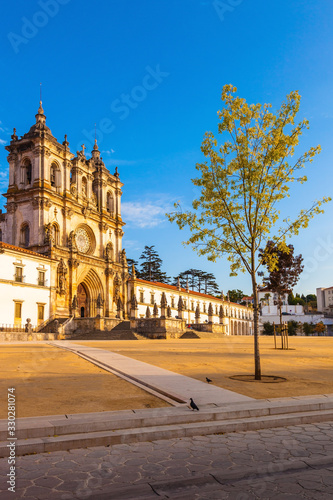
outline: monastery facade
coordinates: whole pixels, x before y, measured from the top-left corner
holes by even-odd
[[[3,195],[7,198],[6,212],[0,214],[0,256],[2,260],[0,286],[3,302],[0,323],[21,324],[29,317],[34,325],[50,322],[56,318],[91,318],[100,317],[124,320],[136,315],[139,319],[147,315],[147,308],[160,308],[163,291],[173,318],[177,319],[179,297],[183,296],[183,319],[188,323],[193,323],[199,317],[194,315],[199,307],[201,322],[211,321],[225,325],[224,334],[252,334],[252,311],[246,307],[221,301],[214,297],[160,283],[150,283],[130,275],[122,242],[124,222],[121,217],[121,206],[122,184],[117,170],[112,174],[108,171],[101,157],[96,140],[90,158],[86,158],[84,145],[75,155],[70,151],[66,135],[61,143],[52,134],[47,124],[41,101],[34,125],[21,138],[14,131],[8,146],[9,178],[8,191]]]

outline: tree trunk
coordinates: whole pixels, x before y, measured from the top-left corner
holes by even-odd
[[[255,380],[261,380],[260,352],[259,349],[259,309],[257,289],[257,285],[256,280],[255,271],[256,270],[252,269],[251,277],[252,279],[253,299],[254,321],[254,350],[255,372]],[[254,258],[253,261],[254,263]]]
[[[279,311],[280,323],[280,329],[282,332],[282,302],[280,294],[279,293],[278,298]]]

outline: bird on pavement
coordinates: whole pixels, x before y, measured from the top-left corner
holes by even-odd
[[[192,411],[196,410],[199,411],[199,409],[195,403],[194,402],[192,398],[190,398],[190,407],[194,410]]]
[[[206,378],[207,383],[211,383],[213,381],[207,377]]]

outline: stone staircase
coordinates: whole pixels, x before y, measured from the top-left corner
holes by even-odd
[[[208,332],[204,332],[188,328],[187,328],[185,332],[180,338],[183,339],[212,339],[221,338],[225,335],[218,333]]]
[[[39,331],[39,333],[55,333],[56,320],[57,322],[58,320],[58,325],[59,327],[63,325],[69,318],[67,317],[58,317],[52,319],[43,326]]]
[[[193,412],[185,405],[167,408],[132,410],[123,411],[22,418],[16,420],[15,442],[16,456],[22,455],[97,446],[105,446],[138,442],[231,432],[237,432],[329,421],[333,421],[333,395],[323,395],[323,396],[284,398],[273,400],[257,400],[246,402],[202,406],[198,412]],[[0,457],[8,457],[8,435],[7,420],[0,420]]]
[[[137,338],[130,328],[130,321],[123,321],[111,330],[94,330],[90,332],[75,330],[75,331],[69,334],[66,334],[66,340],[137,340]]]

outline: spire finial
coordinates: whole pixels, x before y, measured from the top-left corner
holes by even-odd
[[[38,114],[42,115],[43,113],[44,115],[44,111],[42,105],[42,83],[40,83],[40,98],[39,105]]]
[[[95,137],[93,149],[96,150],[98,150],[97,139],[96,127],[96,123],[94,124],[95,126]]]

